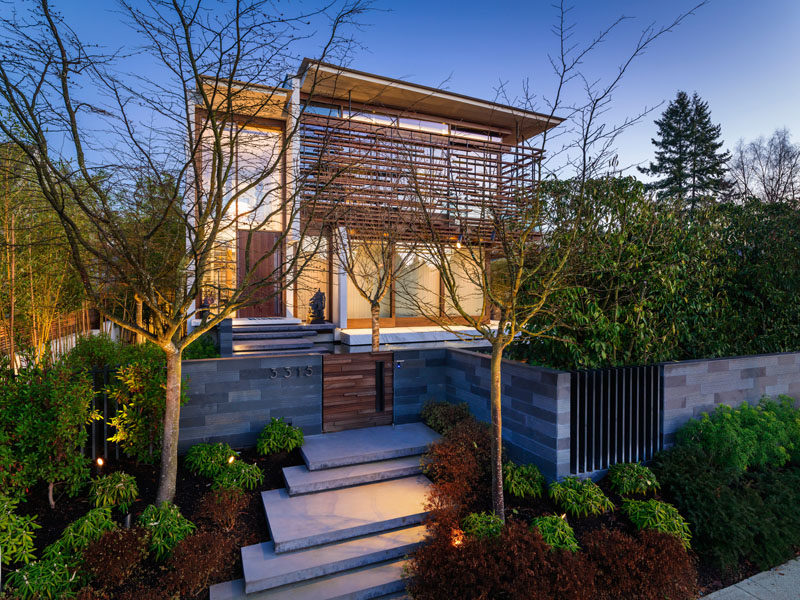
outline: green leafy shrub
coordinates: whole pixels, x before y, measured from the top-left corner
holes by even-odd
[[[423,407],[420,414],[422,421],[432,429],[438,433],[444,435],[450,431],[455,425],[471,417],[467,403],[455,404],[447,402],[439,402],[429,401]]]
[[[107,333],[101,333],[97,335],[84,335],[77,338],[74,346],[64,357],[65,364],[74,370],[81,371],[108,366],[115,366],[122,363],[123,346],[120,342],[113,340]]]
[[[120,585],[128,579],[147,555],[148,532],[142,528],[136,527],[129,529],[118,529],[107,532],[98,539],[87,546],[83,553],[84,561],[84,570],[92,581],[104,588],[112,588]]]
[[[465,534],[472,537],[483,539],[496,537],[503,531],[504,522],[499,516],[492,513],[480,512],[482,513],[471,513],[462,520],[462,528]]]
[[[690,546],[691,533],[688,524],[679,513],[675,507],[667,503],[653,499],[645,501],[633,500],[623,500],[622,509],[633,523],[640,530],[646,529],[658,531],[677,537],[688,550]]]
[[[206,332],[192,342],[189,346],[185,348],[182,355],[184,360],[219,358],[220,354],[214,339],[210,333]]]
[[[7,586],[14,591],[14,597],[22,600],[59,599],[73,598],[84,583],[78,576],[75,566],[63,557],[57,556],[28,564],[8,575]]]
[[[135,477],[122,472],[115,472],[108,475],[94,479],[91,485],[90,493],[96,507],[107,506],[118,507],[122,513],[128,513],[135,500],[138,498],[138,489]]]
[[[74,560],[79,559],[83,550],[106,533],[117,528],[117,524],[113,520],[111,516],[111,507],[106,506],[92,509],[85,515],[77,519],[66,527],[58,540],[45,548],[43,555],[45,559],[50,559],[62,557],[66,560]]]
[[[535,518],[532,521],[531,526],[537,528],[543,539],[551,548],[567,550],[571,552],[579,552],[579,546],[572,528],[564,517],[555,515],[548,515]]]
[[[238,455],[227,443],[202,443],[191,446],[185,456],[185,463],[190,472],[194,474],[213,479]]]
[[[194,532],[196,528],[194,524],[183,516],[177,506],[169,502],[163,502],[160,506],[148,505],[139,518],[139,523],[150,531],[150,550],[157,560],[163,560],[171,555],[173,549],[180,541]]]
[[[94,393],[87,377],[77,374],[60,364],[21,369],[16,377],[6,377],[0,384],[0,442],[4,443],[0,455],[0,481],[4,495],[20,499],[25,496],[25,491],[40,481],[47,481],[49,500],[54,507],[54,487],[58,484],[65,484],[70,495],[74,495],[89,476],[89,459],[81,453],[87,438],[86,424],[99,416],[91,411],[91,403]]]
[[[764,398],[756,408],[745,402],[736,409],[721,404],[712,414],[704,414],[702,418],[690,421],[676,433],[676,444],[684,446],[700,445],[705,449],[716,464],[746,472],[749,468],[780,467],[787,463],[800,443],[796,419],[800,418],[800,411],[794,408],[792,399],[786,398],[777,403]]]
[[[513,496],[519,498],[531,497],[532,498],[538,498],[542,496],[544,488],[545,480],[538,468],[534,464],[520,465],[509,461],[503,464],[503,480],[505,490]]]
[[[247,463],[240,461],[234,461],[223,468],[213,480],[212,487],[216,489],[223,488],[236,488],[248,490],[253,490],[263,482],[264,478],[264,474],[260,467],[256,464]]]
[[[639,463],[619,463],[613,465],[609,468],[608,475],[612,487],[619,495],[644,494],[656,491],[660,486],[654,474],[650,469]]]
[[[594,482],[589,479],[580,479],[576,477],[566,477],[560,482],[555,482],[551,484],[549,493],[551,498],[565,511],[574,516],[581,516],[598,515],[615,508],[611,501]]]
[[[280,452],[290,452],[295,449],[301,447],[304,441],[304,437],[301,429],[285,423],[282,418],[277,418],[273,417],[260,433],[257,440],[257,451],[262,455],[269,455]]]
[[[19,501],[0,496],[0,550],[2,554],[2,564],[6,565],[19,562],[30,563],[34,558],[34,530],[39,529],[40,525],[35,522],[36,516],[25,516],[16,514],[16,509]]]

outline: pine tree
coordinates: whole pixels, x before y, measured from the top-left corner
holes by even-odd
[[[721,126],[712,124],[708,104],[695,93],[690,99],[686,92],[679,91],[674,101],[670,102],[660,119],[655,121],[658,128],[658,139],[651,139],[656,148],[655,159],[647,169],[640,169],[644,173],[662,177],[649,185],[662,198],[671,197],[689,205],[691,211],[701,198],[715,195],[725,190],[728,185],[725,178],[726,164],[730,156],[728,152],[720,152],[724,142],[720,140]]]

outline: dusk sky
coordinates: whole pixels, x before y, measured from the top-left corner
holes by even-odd
[[[800,67],[800,3],[796,0],[709,0],[675,30],[659,40],[629,70],[606,119],[613,123],[644,108],[673,99],[678,89],[699,93],[709,103],[713,122],[722,124],[722,136],[729,149],[741,138],[748,140],[785,126],[793,133],[794,142],[800,141]],[[402,1],[378,0],[377,11],[364,16],[365,27],[354,35],[364,47],[349,63],[354,68],[493,100],[498,81],[506,81],[511,94],[521,94],[523,80],[528,77],[536,94],[549,95],[553,90],[553,79],[546,55],[557,48],[557,39],[550,30],[558,14],[549,1]],[[578,0],[573,4],[574,42],[583,43],[622,14],[630,18],[587,62],[584,71],[594,77],[607,79],[631,51],[643,27],[670,23],[677,15],[694,7],[695,1]],[[52,2],[83,32],[99,34],[110,44],[124,44],[131,34],[120,24],[111,2]],[[665,104],[619,139],[620,164],[645,163],[652,158],[653,120],[659,116]]]

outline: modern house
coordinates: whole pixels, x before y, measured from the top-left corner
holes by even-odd
[[[292,256],[302,256],[304,267],[293,283],[279,293],[264,292],[265,301],[239,310],[233,321],[234,327],[247,327],[254,334],[260,325],[275,330],[283,324],[294,331],[295,344],[286,341],[285,348],[302,348],[314,341],[340,340],[346,344],[369,344],[370,304],[360,296],[336,259],[330,226],[343,227],[351,240],[380,235],[381,228],[403,211],[407,216],[423,194],[441,234],[452,237],[454,247],[461,247],[459,232],[465,221],[480,229],[488,205],[512,201],[518,190],[534,180],[542,152],[534,143],[535,137],[562,122],[558,118],[460,94],[307,59],[283,88],[248,87],[247,94],[267,98],[237,137],[237,170],[247,170],[248,161],[267,160],[277,152],[281,153],[276,170],[253,193],[262,193],[270,184],[277,208],[264,219],[264,210],[248,207],[246,193],[236,203],[234,235],[216,252],[214,274],[198,300],[198,306],[212,308],[226,286],[241,284],[247,256],[251,265],[262,252],[272,254],[256,268],[267,274]],[[408,261],[414,266],[399,274],[381,303],[380,318],[382,342],[408,342],[452,339],[452,335],[435,326],[419,304],[398,294],[398,287],[417,290],[429,304],[442,296],[439,273],[419,252]],[[324,326],[310,324],[310,300],[319,290],[325,295]],[[484,308],[480,293],[466,277],[461,284],[477,317]],[[397,236],[394,253],[414,252],[411,227],[407,239]],[[251,337],[239,350],[268,348]],[[440,300],[442,315],[447,311],[446,303]]]

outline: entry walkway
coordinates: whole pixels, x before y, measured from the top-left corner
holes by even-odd
[[[703,597],[702,600],[797,600],[800,596],[800,557],[771,570],[763,572],[733,585]]]

